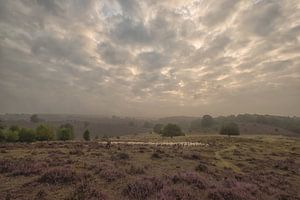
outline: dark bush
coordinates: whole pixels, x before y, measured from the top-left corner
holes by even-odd
[[[90,134],[89,130],[86,130],[83,135],[84,140],[86,141],[90,141]]]
[[[204,163],[200,163],[196,166],[195,170],[201,172],[207,172],[208,168]]]
[[[134,175],[141,174],[145,174],[145,172],[143,168],[141,167],[139,167],[131,165],[129,169],[125,171],[129,174]]]
[[[121,152],[123,153],[119,153],[112,155],[111,159],[114,160],[128,160],[129,159],[129,155],[127,153]]]
[[[28,142],[28,143],[36,141],[36,137],[35,132],[31,129],[22,128],[19,132],[19,141],[22,142]]]

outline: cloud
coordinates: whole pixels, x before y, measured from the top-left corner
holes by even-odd
[[[300,99],[300,47],[299,0],[284,1],[273,0],[251,1],[223,0],[199,0],[185,1],[179,0],[165,1],[109,0],[99,1],[94,0],[80,1],[66,0],[8,1],[0,0],[0,112],[84,113],[156,116],[169,115],[201,115],[206,112],[214,115],[247,112],[292,115],[300,115],[298,103]]]

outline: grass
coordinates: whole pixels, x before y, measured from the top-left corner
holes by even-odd
[[[300,177],[299,173],[300,163],[300,139],[283,137],[261,136],[228,137],[213,135],[189,135],[185,137],[163,138],[154,134],[138,136],[123,136],[112,141],[176,142],[199,142],[209,144],[204,146],[148,145],[131,145],[123,144],[113,145],[109,148],[97,142],[85,142],[81,141],[65,142],[49,142],[26,144],[0,144],[0,162],[9,162],[18,163],[10,169],[2,171],[0,175],[0,200],[9,197],[13,199],[82,199],[86,198],[111,199],[197,199],[249,199],[299,199]],[[31,164],[23,165],[24,161],[29,159]],[[22,168],[26,169],[26,173],[19,173]],[[163,184],[157,186],[157,181]],[[37,166],[42,166],[37,170]],[[18,173],[14,173],[16,169]]]

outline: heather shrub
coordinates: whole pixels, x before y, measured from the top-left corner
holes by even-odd
[[[133,175],[141,174],[145,174],[145,172],[143,168],[141,167],[139,167],[131,165],[129,169],[126,170],[127,173]]]
[[[53,184],[68,184],[76,181],[80,179],[79,175],[75,172],[70,169],[62,168],[53,168],[44,173],[39,179],[39,182]]]
[[[165,186],[157,195],[155,199],[160,200],[195,200],[199,199],[194,193],[194,192],[192,189],[185,186],[175,187]]]
[[[22,142],[29,142],[27,143],[34,142],[36,139],[36,135],[34,131],[32,129],[22,128],[19,132],[19,141]]]
[[[143,200],[159,192],[164,186],[161,180],[155,177],[150,177],[152,178],[146,177],[139,179],[134,182],[128,184],[124,190],[123,189],[123,194],[129,198],[130,199]]]
[[[108,198],[106,195],[97,189],[93,187],[89,184],[88,184],[87,180],[83,180],[85,181],[81,181],[76,187],[71,196],[72,197],[67,198],[67,200],[107,200]]]
[[[197,173],[195,172],[182,172],[172,176],[171,179],[172,180],[174,184],[179,183],[185,183],[189,185],[191,185],[200,189],[206,189],[208,186],[208,181]]]
[[[15,168],[12,172],[12,175],[17,176],[21,175],[25,176],[29,176],[39,174],[47,167],[47,164],[43,162],[39,162],[35,163],[31,161],[20,161],[17,163],[15,163]]]
[[[11,160],[4,159],[6,160],[0,160],[0,173],[6,173],[10,172],[14,169],[15,165]]]
[[[36,129],[36,137],[38,141],[49,141],[54,139],[54,132],[52,128],[46,125],[39,125]]]
[[[70,156],[71,155],[84,155],[84,152],[79,148],[75,148],[69,151]]]
[[[208,167],[203,163],[199,163],[195,168],[196,171],[203,172],[207,172],[208,171]]]
[[[116,181],[117,180],[124,177],[125,176],[123,172],[121,172],[118,170],[114,168],[106,168],[100,171],[100,177],[104,179],[108,182]]]

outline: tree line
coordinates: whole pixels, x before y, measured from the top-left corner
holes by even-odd
[[[74,139],[74,129],[72,125],[68,123],[67,124],[63,124],[57,129],[56,130],[50,126],[46,125],[47,124],[42,124],[38,126],[34,129],[28,128],[21,128],[17,125],[13,125],[6,129],[2,126],[1,128],[0,126],[0,142],[26,142],[45,141],[59,140],[63,141],[70,140]],[[90,134],[89,130],[86,130],[83,134],[83,136],[84,140],[89,141],[90,139]]]

